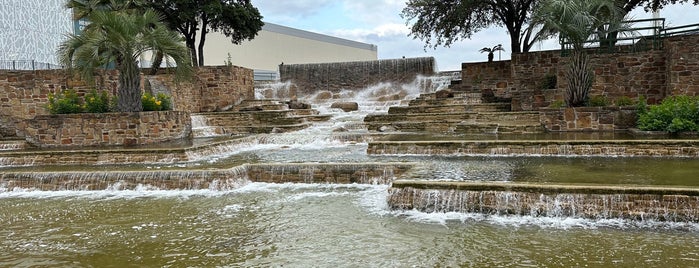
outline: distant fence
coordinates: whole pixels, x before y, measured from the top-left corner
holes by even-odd
[[[63,69],[63,66],[43,62],[39,62],[34,60],[0,60],[0,70],[42,70],[59,69]]]

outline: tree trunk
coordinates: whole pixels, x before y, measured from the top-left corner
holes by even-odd
[[[202,25],[201,32],[198,50],[199,55],[198,53],[199,59],[198,66],[204,66],[204,56],[203,54],[204,46],[206,38],[208,23],[208,18],[206,13],[201,14]]]
[[[141,98],[140,79],[140,73],[136,62],[131,59],[127,59],[118,64],[119,76],[119,85],[117,95],[118,99],[117,110],[120,112],[139,112],[143,110]]]
[[[571,61],[568,67],[567,76],[567,82],[568,86],[565,97],[568,107],[575,107],[584,106],[588,99],[588,95],[592,86],[593,80],[593,74],[589,67],[589,59],[583,51],[578,50],[574,50],[571,56]]]
[[[154,60],[153,58],[152,65],[150,71],[150,75],[155,75],[159,69],[162,63],[163,58],[164,56],[162,51],[158,50],[155,55]]]

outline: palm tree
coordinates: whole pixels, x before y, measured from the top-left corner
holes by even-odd
[[[484,52],[488,52],[488,62],[492,62],[494,57],[494,52],[497,51],[505,51],[505,50],[502,46],[502,44],[499,44],[491,48],[487,47],[485,47],[479,50],[479,52],[483,53]]]
[[[599,30],[603,29],[608,32],[621,30],[623,18],[623,12],[614,0],[545,0],[541,5],[535,17],[545,23],[545,27],[558,32],[564,42],[572,47],[571,60],[566,74],[568,86],[565,97],[566,103],[569,107],[583,106],[587,101],[589,92],[593,82],[593,73],[589,67],[589,59],[585,51],[585,45],[591,36],[600,34]]]
[[[119,72],[119,82],[117,94],[118,99],[117,110],[121,112],[137,112],[142,111],[140,84],[140,71],[137,61],[140,55],[148,51],[160,51],[176,62],[175,77],[182,78],[189,76],[192,72],[189,53],[177,33],[170,31],[161,21],[161,16],[152,10],[129,9],[127,4],[133,1],[123,0],[112,0],[109,8],[94,8],[82,14],[90,23],[83,31],[81,35],[69,35],[68,39],[59,46],[58,52],[61,63],[77,70],[81,77],[91,82],[94,78],[93,74],[95,70],[113,63]],[[77,2],[96,3],[100,1],[70,1]]]

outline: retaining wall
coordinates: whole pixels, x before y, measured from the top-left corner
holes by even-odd
[[[549,108],[539,109],[540,121],[546,130],[551,131],[613,131],[626,130],[635,127],[637,119],[636,111],[636,107],[581,107],[557,109]]]
[[[129,146],[153,144],[174,141],[191,139],[192,135],[190,114],[186,112],[174,111],[161,111],[157,112],[123,113],[83,114],[37,115],[32,119],[25,120],[25,137],[29,143],[37,147],[45,148],[58,147],[112,146]]]
[[[355,90],[382,83],[408,84],[414,81],[417,75],[431,76],[435,73],[435,62],[433,57],[418,58],[388,59],[384,60],[328,63],[306,64],[283,64],[279,66],[281,82],[292,81],[297,87],[297,93],[306,95],[320,91],[338,92],[342,90]]]
[[[508,183],[446,182],[412,181],[395,181],[389,191],[388,203],[391,209],[409,210],[414,209],[425,212],[444,212],[481,213],[493,215],[514,215],[585,218],[594,219],[615,219],[652,220],[682,222],[699,222],[699,190],[688,188],[653,187],[632,187],[601,185],[590,186]]]
[[[666,38],[661,49],[640,52],[606,53],[590,53],[591,67],[594,72],[594,80],[590,95],[604,96],[613,101],[622,97],[629,97],[633,99],[644,96],[650,104],[655,104],[669,95],[688,95],[693,96],[699,94],[699,47],[693,45],[699,42],[699,35],[687,35]],[[488,94],[493,93],[495,97],[512,98],[512,107],[513,111],[532,110],[547,107],[554,102],[563,100],[566,84],[565,71],[570,58],[561,56],[561,50],[520,53],[513,53],[511,61],[503,61],[472,63],[463,63],[461,89],[471,91],[480,91]],[[558,79],[555,89],[546,89],[541,85],[547,75],[556,75]],[[628,51],[633,48],[621,46],[619,51]]]
[[[47,103],[49,93],[56,93],[68,89],[75,89],[80,96],[94,89],[105,90],[112,96],[116,94],[118,86],[118,72],[113,70],[99,72],[95,78],[95,85],[89,85],[65,70],[16,71],[0,70],[0,137],[9,137],[14,136],[23,137],[24,131],[22,122],[38,115],[48,115]],[[163,87],[157,90],[168,92],[172,97],[174,110],[190,112],[190,113],[223,110],[238,104],[245,99],[254,99],[253,76],[253,70],[234,66],[198,67],[194,76],[190,81],[174,82],[174,77],[167,74],[168,70],[162,70],[160,75],[143,77],[142,86],[151,87],[143,90],[152,90],[153,84],[157,84]]]

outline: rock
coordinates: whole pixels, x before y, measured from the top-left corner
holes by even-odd
[[[358,103],[354,102],[336,102],[331,105],[331,108],[337,108],[341,109],[345,112],[356,111],[359,109]]]
[[[394,127],[385,125],[383,126],[382,126],[377,130],[380,132],[393,132],[397,130]]]
[[[438,99],[454,98],[454,93],[450,90],[440,90],[436,92],[435,93],[435,98]]]
[[[261,111],[264,109],[260,106],[253,106],[249,107],[244,107],[239,109],[240,112],[253,111]]]
[[[329,91],[320,91],[315,95],[314,99],[319,100],[325,100],[332,99],[333,97],[333,93]]]
[[[295,100],[290,100],[292,101],[287,102],[289,109],[310,109],[311,107],[311,105],[306,103],[303,103],[299,101]]]

